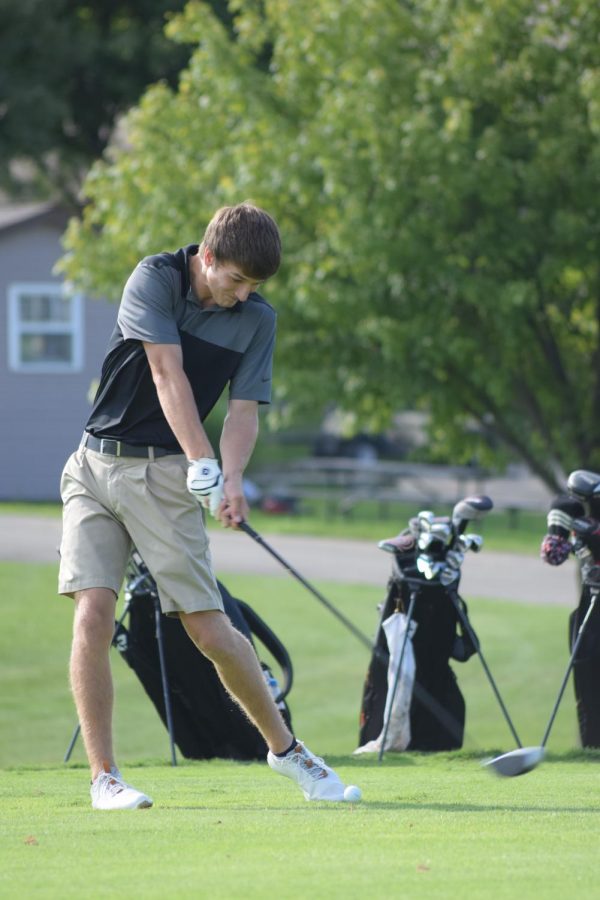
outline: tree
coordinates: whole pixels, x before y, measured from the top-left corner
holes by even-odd
[[[50,192],[73,204],[88,166],[104,152],[118,116],[135,103],[149,84],[162,78],[173,87],[190,54],[187,49],[166,39],[163,32],[168,14],[182,10],[185,0],[104,0],[100,3],[70,0],[3,0],[0,40],[0,186],[16,197]],[[228,18],[225,2],[215,2],[214,7]]]
[[[291,403],[324,395],[356,414],[357,424],[380,424],[402,405],[421,406],[432,411],[432,441],[457,459],[499,460],[504,452],[520,456],[552,488],[572,467],[600,468],[600,223],[597,202],[600,184],[600,8],[586,0],[557,0],[539,5],[523,0],[426,0],[418,4],[399,0],[237,1],[233,35],[220,25],[206,5],[192,2],[168,28],[172,38],[198,44],[175,94],[164,84],[150,89],[127,121],[129,149],[96,166],[86,184],[90,202],[81,221],[70,224],[65,268],[85,289],[114,294],[140,255],[181,243],[182,232],[199,234],[216,205],[250,197],[275,213],[285,234],[286,261],[269,294],[280,310],[278,373],[281,396]],[[482,429],[497,439],[493,448],[481,440]]]

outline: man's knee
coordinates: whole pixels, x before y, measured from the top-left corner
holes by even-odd
[[[200,651],[210,659],[217,660],[223,656],[228,656],[238,652],[240,641],[245,641],[244,637],[233,627],[228,617],[220,611],[208,611],[185,614],[180,614],[181,621],[188,634]]]
[[[113,636],[116,600],[115,594],[111,590],[94,588],[74,593],[75,606],[74,635],[75,639],[93,644],[110,645]]]

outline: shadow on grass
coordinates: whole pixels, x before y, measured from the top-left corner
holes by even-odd
[[[486,749],[488,750],[443,752],[386,752],[380,762],[376,753],[364,754],[354,756],[326,755],[326,762],[333,767],[340,766],[362,768],[400,768],[417,765],[421,762],[432,760],[452,763],[459,762],[482,762],[516,748],[512,747]],[[558,753],[546,752],[543,763],[574,763],[589,762],[600,763],[600,748],[581,748]]]
[[[528,814],[532,813],[561,814],[588,814],[594,816],[600,815],[600,809],[594,809],[587,807],[498,804],[432,803],[423,803],[399,801],[378,801],[370,802],[366,800],[360,805],[369,810],[392,811],[410,811],[421,812],[426,811],[456,813],[499,813]]]

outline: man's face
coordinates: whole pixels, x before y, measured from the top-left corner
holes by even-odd
[[[220,307],[231,308],[238,302],[245,302],[250,294],[260,286],[261,282],[247,276],[236,263],[228,262],[217,262],[208,250],[204,260],[205,266],[204,274],[210,293],[212,302]]]

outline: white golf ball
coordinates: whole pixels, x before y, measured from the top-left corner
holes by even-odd
[[[344,791],[344,801],[349,802],[356,802],[361,801],[362,793],[359,787],[352,785],[348,785]]]

